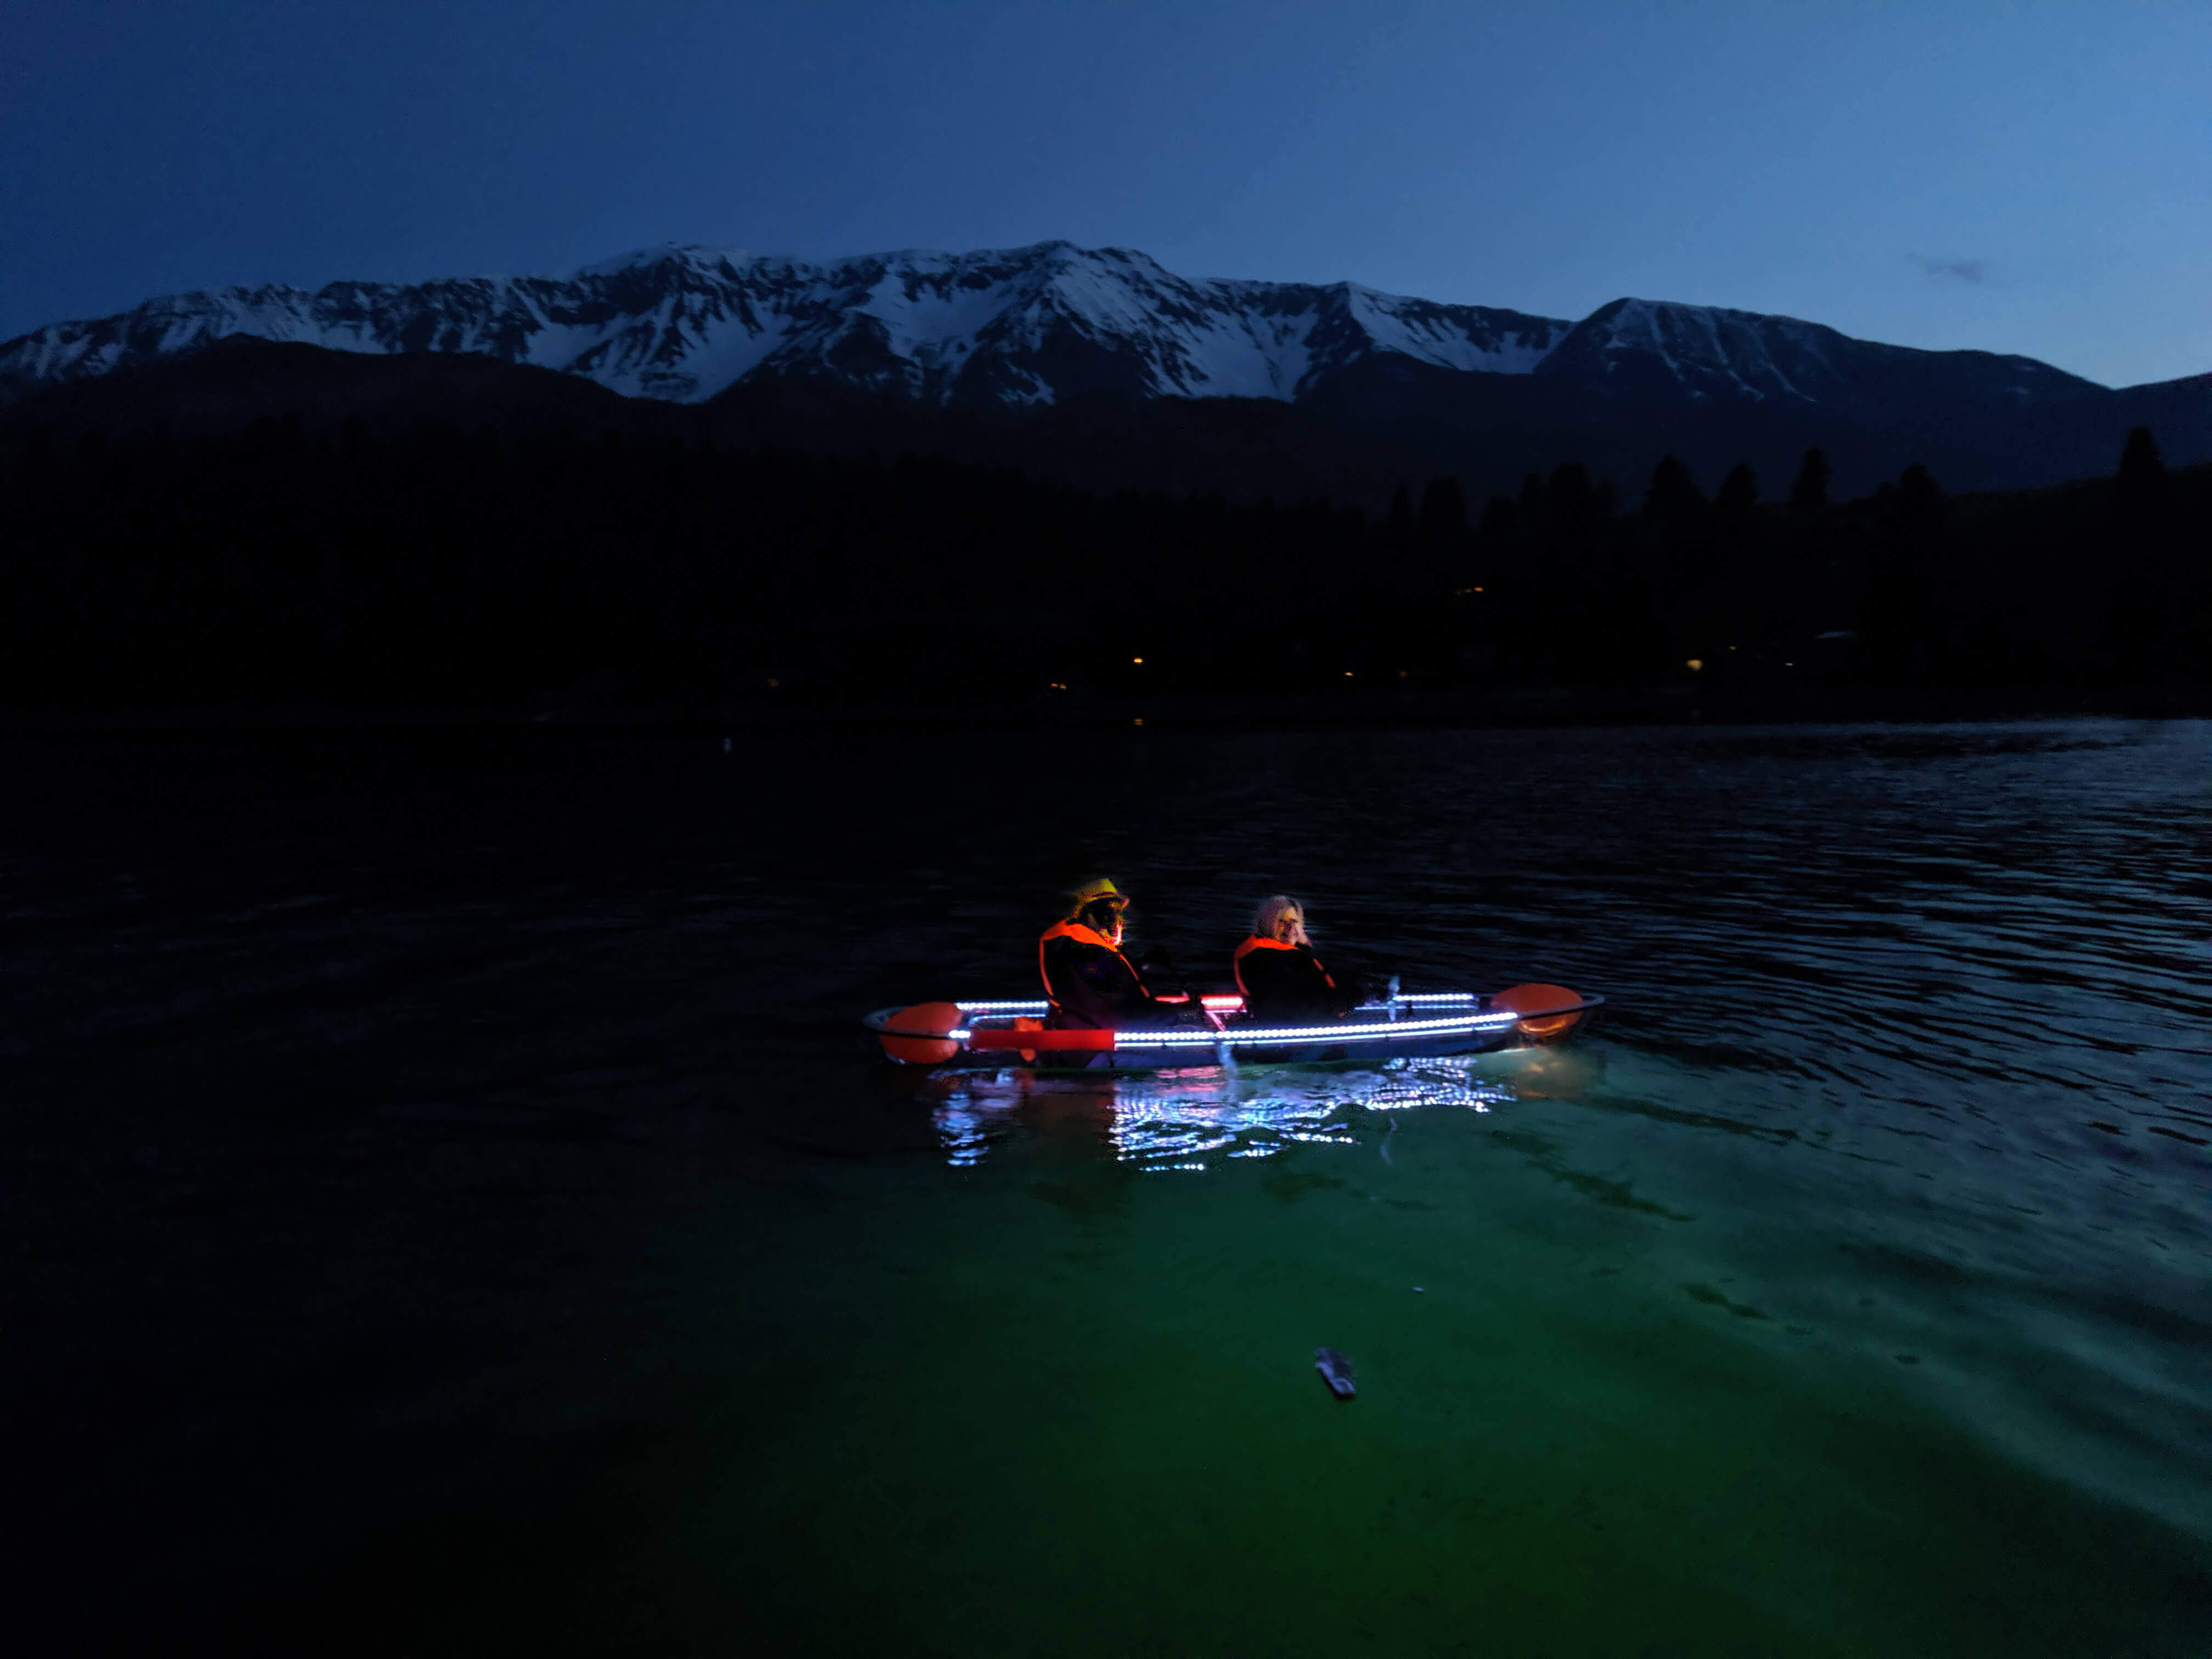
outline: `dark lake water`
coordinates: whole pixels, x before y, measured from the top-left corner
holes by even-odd
[[[752,736],[527,732],[10,738],[0,882],[7,1436],[15,1620],[40,1651],[580,1652],[2203,1655],[2212,1628],[2212,724],[2070,724],[1073,737],[1050,765],[1009,764],[986,732]],[[1549,979],[1610,998],[1606,1023],[1568,1047],[1383,1070],[1250,1068],[1107,1079],[927,1079],[885,1065],[853,1023],[867,1008],[937,996],[1031,994],[1035,937],[1068,885],[1101,872],[1137,894],[1139,931],[1194,970],[1219,972],[1258,896],[1302,895],[1323,957],[1440,989]],[[1310,1368],[1318,1343],[1352,1360],[1360,1395],[1340,1405]]]

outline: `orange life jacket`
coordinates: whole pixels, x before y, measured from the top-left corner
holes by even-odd
[[[1054,924],[1041,935],[1038,948],[1039,972],[1055,1009],[1059,1007],[1045,964],[1044,945],[1054,938],[1067,938],[1079,944],[1098,946],[1119,958],[1141,985],[1141,977],[1110,939],[1095,929],[1071,920],[1063,920]]]
[[[1297,946],[1268,937],[1255,935],[1245,939],[1237,949],[1232,958],[1232,966],[1240,994],[1249,997],[1249,994],[1243,979],[1241,964],[1243,958],[1255,950],[1296,951]],[[1321,969],[1323,981],[1331,989],[1336,988],[1335,982],[1316,957],[1315,966]]]

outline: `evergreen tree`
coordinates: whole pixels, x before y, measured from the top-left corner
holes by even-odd
[[[1798,475],[1791,488],[1790,498],[1791,507],[1802,514],[1814,514],[1825,510],[1829,505],[1830,465],[1822,450],[1814,447],[1805,453]]]
[[[1546,502],[1554,519],[1564,525],[1577,525],[1585,522],[1596,514],[1596,494],[1587,467],[1580,462],[1565,462],[1553,470],[1546,490]]]
[[[2115,619],[2115,631],[2128,638],[2130,653],[2164,657],[2177,654],[2163,637],[2178,614],[2169,599],[2189,584],[2177,568],[2179,553],[2168,497],[2169,478],[2155,441],[2147,426],[2132,428],[2124,443],[2114,483],[2112,563],[2106,572],[2130,596]]]
[[[1942,528],[1946,502],[1941,487],[1925,465],[1917,463],[1907,466],[1899,478],[1889,513],[1891,526],[1902,536],[1917,538],[1934,534]]]
[[[1413,518],[1407,486],[1401,483],[1395,491],[1387,512],[1382,532],[1387,544],[1395,547],[1402,547],[1410,541],[1413,523]]]
[[[1662,456],[1656,466],[1644,498],[1641,512],[1644,519],[1668,526],[1677,526],[1695,519],[1705,508],[1706,501],[1686,465],[1670,454]]]
[[[1463,535],[1468,526],[1468,517],[1464,496],[1457,478],[1448,477],[1431,480],[1425,489],[1418,524],[1424,536],[1442,538]]]
[[[1738,524],[1744,520],[1760,497],[1756,474],[1748,465],[1740,463],[1727,474],[1716,495],[1714,507],[1716,516],[1725,523]]]
[[[2166,469],[2159,447],[2148,426],[2133,427],[2125,440],[2117,473],[2117,481],[2123,493],[2143,498],[2156,494],[2165,481]]]

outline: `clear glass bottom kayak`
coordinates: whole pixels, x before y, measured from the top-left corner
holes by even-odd
[[[1523,985],[1487,996],[1468,991],[1400,995],[1363,1004],[1340,1020],[1297,1027],[1261,1024],[1245,1015],[1241,997],[1206,995],[1196,1007],[1186,1002],[1166,1023],[1120,1030],[1044,1029],[1050,1005],[1043,1000],[936,1002],[875,1011],[862,1023],[880,1039],[887,1056],[902,1064],[951,1068],[1027,1064],[1053,1069],[1127,1070],[1222,1063],[1315,1063],[1453,1055],[1559,1040],[1593,1019],[1605,1000],[1550,985]]]

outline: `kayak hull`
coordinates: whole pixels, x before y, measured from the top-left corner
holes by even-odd
[[[1042,1030],[1042,1002],[963,1002],[876,1011],[862,1023],[882,1039],[886,1053],[909,1064],[926,1053],[936,1070],[1023,1067],[1054,1071],[1146,1071],[1226,1065],[1356,1064],[1470,1054],[1557,1041],[1594,1019],[1604,1000],[1548,987],[1535,1005],[1503,992],[1495,999],[1466,992],[1413,995],[1361,1006],[1342,1021],[1308,1027],[1273,1027],[1243,1018],[1229,998],[1209,998],[1205,1015],[1191,1010],[1176,1025],[1118,1030]],[[963,1024],[949,1027],[936,1010],[957,1009]]]

